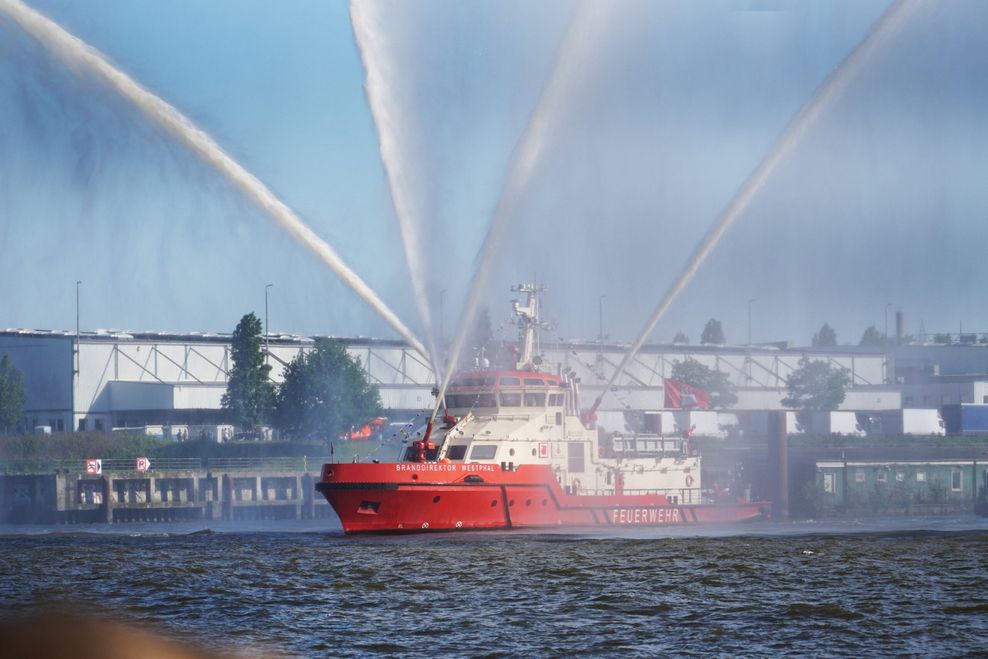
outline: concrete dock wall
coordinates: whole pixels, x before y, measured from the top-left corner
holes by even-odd
[[[148,472],[115,472],[92,475],[64,471],[48,474],[0,474],[0,523],[47,524],[138,522],[158,522],[188,520],[247,520],[304,519],[332,517],[332,509],[313,489],[319,474],[306,471],[247,471],[221,472],[201,470],[177,470]]]

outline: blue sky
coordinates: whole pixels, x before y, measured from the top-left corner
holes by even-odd
[[[596,336],[598,296],[605,294],[605,332],[617,339],[632,339],[698,240],[789,119],[888,5],[886,0],[649,2],[620,2],[603,48],[559,118],[551,145],[514,222],[514,232],[485,298],[497,325],[506,315],[507,286],[535,275],[551,287],[546,306],[562,337]],[[958,0],[924,7],[862,73],[775,175],[652,335],[666,341],[680,328],[695,340],[709,317],[721,318],[730,341],[745,342],[747,300],[753,298],[753,339],[807,341],[825,320],[835,326],[840,340],[855,342],[869,323],[882,327],[885,304],[904,310],[908,331],[988,330],[988,313],[980,303],[988,270],[982,247],[988,243],[988,76],[988,4]],[[264,284],[271,282],[271,329],[289,332],[392,337],[393,333],[324,267],[216,175],[101,85],[56,61],[8,20],[0,18],[0,327],[68,328],[74,324],[75,280],[83,280],[83,326],[176,331],[229,331],[245,311],[263,312]],[[373,122],[364,93],[362,68],[344,2],[34,0],[29,3],[108,56],[116,65],[192,118],[311,224],[408,324],[417,324]],[[394,79],[428,216],[421,219],[434,247],[426,257],[435,310],[445,288],[445,326],[450,332],[511,153],[544,84],[573,7],[564,2],[388,3],[381,29],[401,66]]]

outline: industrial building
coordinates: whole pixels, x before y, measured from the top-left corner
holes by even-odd
[[[23,374],[26,394],[25,426],[57,432],[155,427],[213,428],[209,433],[232,433],[233,428],[225,427],[220,403],[232,364],[229,334],[194,333],[188,334],[110,331],[74,332],[10,329],[0,332],[0,355],[6,354]],[[780,410],[787,378],[804,356],[824,360],[847,370],[852,383],[841,409],[855,411],[898,410],[902,405],[899,386],[892,384],[888,355],[879,349],[864,350],[855,348],[801,349],[766,346],[717,346],[653,345],[644,347],[600,407],[602,411],[651,410],[663,407],[663,379],[670,377],[675,362],[690,358],[728,374],[738,390],[737,410]],[[371,381],[379,387],[384,406],[398,417],[432,406],[435,380],[425,358],[400,341],[364,338],[341,338],[350,354],[360,359]],[[628,345],[577,341],[540,345],[546,370],[566,371],[579,378],[587,407],[596,398],[624,355]],[[266,339],[273,380],[280,383],[284,366],[301,352],[311,349],[315,338],[280,334]]]

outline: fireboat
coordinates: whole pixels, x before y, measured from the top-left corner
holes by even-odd
[[[456,374],[444,395],[445,412],[436,428],[431,421],[418,431],[398,462],[388,463],[324,463],[316,488],[336,511],[346,534],[482,530],[656,527],[749,521],[766,517],[770,503],[724,496],[702,489],[700,456],[689,447],[689,438],[682,435],[598,432],[593,414],[580,410],[579,379],[564,371],[553,374],[542,371],[543,360],[536,353],[536,332],[545,325],[539,320],[539,286],[524,284],[513,289],[527,296],[524,305],[515,300],[511,307],[520,331],[512,369],[479,368]]]

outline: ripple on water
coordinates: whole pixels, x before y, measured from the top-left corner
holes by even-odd
[[[954,534],[879,534],[701,538],[612,538],[495,534],[367,539],[351,539],[323,534],[255,533],[127,537],[95,535],[15,537],[0,544],[0,610],[10,612],[41,597],[118,610],[181,632],[227,642],[231,647],[275,649],[300,656],[431,655],[511,656],[588,654],[654,656],[690,652],[721,655],[796,654],[918,654],[988,653],[988,600],[981,595],[988,581],[987,530]]]

